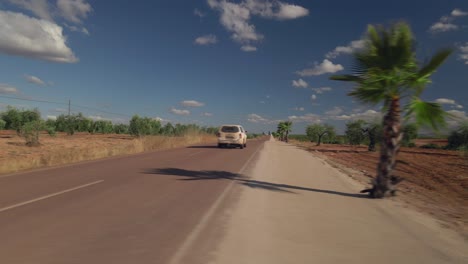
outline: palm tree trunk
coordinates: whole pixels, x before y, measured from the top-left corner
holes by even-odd
[[[370,196],[374,198],[383,198],[388,193],[394,194],[396,190],[395,186],[400,180],[392,175],[394,169],[396,164],[396,157],[399,151],[403,134],[401,132],[401,113],[399,97],[394,97],[391,102],[389,109],[384,118],[383,123],[383,138],[380,153],[380,160],[377,169],[377,176],[373,184],[373,188],[370,192]]]

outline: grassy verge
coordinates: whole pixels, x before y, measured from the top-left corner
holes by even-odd
[[[117,135],[86,135],[53,137],[43,137],[41,140],[41,146],[32,148],[25,146],[21,139],[17,138],[2,139],[2,148],[0,151],[0,174],[4,174],[39,168],[69,164],[84,161],[94,160],[109,157],[133,154],[156,150],[168,149],[186,146],[201,143],[215,143],[216,139],[214,136],[202,134],[192,134],[181,137],[151,136],[136,138],[132,138],[127,136]]]

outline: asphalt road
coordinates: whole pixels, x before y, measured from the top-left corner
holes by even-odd
[[[235,177],[254,163],[256,155],[263,146],[264,140],[249,141],[247,149],[219,149],[214,146],[197,146],[82,163],[68,166],[11,175],[0,176],[0,263],[14,264],[19,263],[88,263],[177,263],[183,258],[187,259],[195,246],[203,244],[200,240],[211,238],[203,234],[214,234],[207,225],[224,205],[233,182],[221,179]]]

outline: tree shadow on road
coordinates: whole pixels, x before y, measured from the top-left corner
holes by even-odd
[[[190,146],[186,148],[218,148],[217,145],[196,145],[194,146]]]
[[[186,177],[178,180],[186,181],[207,180],[227,180],[234,181],[239,184],[252,188],[267,190],[272,191],[296,194],[295,190],[309,191],[312,192],[323,193],[356,198],[368,198],[368,196],[363,194],[359,194],[347,193],[329,190],[325,190],[291,185],[273,183],[262,181],[252,180],[243,175],[226,171],[208,170],[201,171],[180,169],[178,168],[162,168],[158,169],[150,169],[143,172],[145,174],[153,174],[167,176],[179,176]]]

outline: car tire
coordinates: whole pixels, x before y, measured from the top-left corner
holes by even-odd
[[[240,146],[240,149],[243,149],[244,147],[244,145],[242,143]]]
[[[218,144],[218,148],[222,148],[224,146],[222,144]]]

